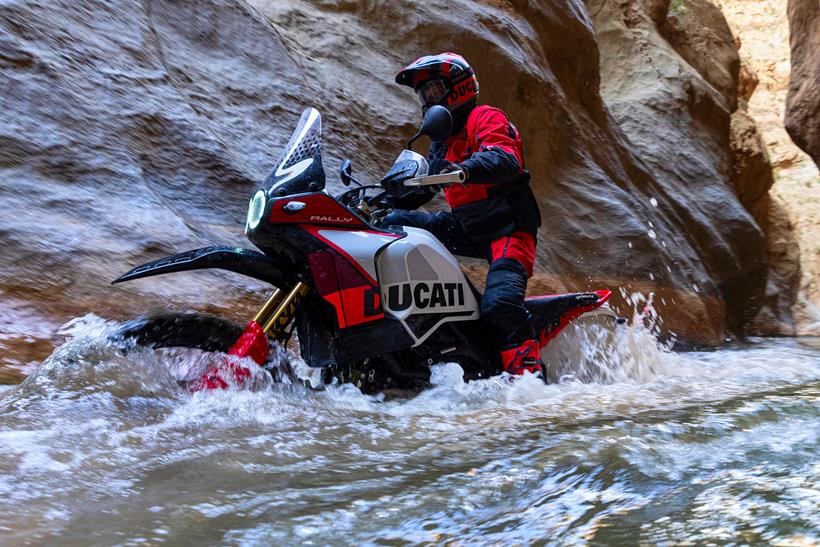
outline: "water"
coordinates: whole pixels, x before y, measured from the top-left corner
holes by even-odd
[[[563,384],[546,386],[530,376],[512,383],[503,377],[464,384],[454,363],[435,366],[433,388],[413,398],[369,397],[350,386],[334,386],[319,394],[297,385],[266,385],[254,392],[234,391],[188,395],[177,386],[176,378],[204,365],[213,356],[140,352],[123,354],[104,342],[109,325],[91,316],[73,326],[72,337],[23,382],[0,396],[0,543],[125,545],[166,542],[212,544],[391,544],[424,543],[671,544],[688,540],[693,543],[810,545],[820,541],[820,341],[813,339],[755,340],[752,344],[712,352],[672,354],[641,328],[627,327],[614,338],[595,328],[576,332],[549,356],[561,369]]]

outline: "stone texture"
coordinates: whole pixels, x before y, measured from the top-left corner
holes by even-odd
[[[781,293],[775,299],[779,304],[763,306],[761,321],[755,320],[752,331],[765,324],[766,328],[756,331],[762,334],[777,334],[776,326],[783,327],[779,334],[820,334],[820,240],[817,236],[820,225],[820,174],[813,160],[794,144],[785,129],[786,101],[791,73],[789,23],[786,0],[717,0],[731,27],[750,75],[746,79],[750,85],[744,85],[743,68],[741,72],[741,95],[748,95],[746,110],[755,120],[773,166],[775,182],[769,193],[771,200],[761,199],[753,212],[758,219],[762,211],[768,210],[768,217],[763,223],[767,237],[770,277],[767,290],[767,301],[773,301],[775,287],[780,287]]]
[[[773,174],[766,147],[756,123],[744,107],[731,114],[730,137],[730,143],[732,155],[732,167],[731,182],[741,203],[752,215],[760,226],[765,226],[769,209],[765,202],[769,190],[774,182]]]
[[[785,125],[794,142],[814,159],[815,163],[820,167],[820,0],[789,0],[788,5],[791,51],[791,68]]]
[[[783,198],[777,195],[771,196],[767,195],[756,204],[764,221],[763,227],[767,237],[767,252],[769,267],[764,305],[756,317],[747,327],[748,331],[755,334],[767,336],[780,335],[794,335],[798,332],[794,314],[794,308],[797,301],[801,275],[801,263],[800,248],[795,236],[793,223],[789,216],[788,204],[784,203]]]
[[[601,51],[602,95],[614,118],[657,182],[659,191],[666,195],[683,230],[661,240],[679,257],[686,254],[680,245],[682,239],[696,242],[697,258],[711,280],[705,287],[698,280],[694,282],[700,292],[726,304],[727,319],[735,332],[757,313],[763,295],[765,283],[765,243],[761,230],[733,194],[731,185],[732,157],[730,141],[731,110],[736,101],[740,57],[728,53],[733,40],[722,19],[716,18],[714,6],[701,2],[677,1],[669,4],[666,20],[647,8],[645,3],[613,0],[590,0],[588,4],[595,24]],[[692,44],[706,42],[705,35],[714,43],[721,44],[721,53],[709,62]],[[695,37],[685,38],[688,28],[700,29]],[[669,41],[669,28],[674,28],[677,38]]]
[[[716,90],[720,93],[730,111],[736,109],[740,61],[738,49],[728,24],[719,8],[709,0],[676,0],[670,3],[665,18],[660,18],[656,15],[653,19],[661,35],[670,43],[674,50]]]
[[[246,318],[262,298],[259,284],[227,273],[199,273],[146,280],[111,288],[107,282],[134,264],[192,247],[221,242],[244,245],[242,229],[248,196],[271,168],[304,106],[317,105],[324,117],[326,171],[333,174],[342,157],[350,157],[362,178],[377,179],[387,168],[420,119],[414,93],[391,83],[396,70],[425,51],[460,50],[477,68],[484,101],[502,106],[521,129],[544,218],[533,292],[607,287],[655,293],[667,328],[687,340],[716,344],[755,314],[765,295],[765,253],[761,231],[736,197],[731,184],[730,111],[736,99],[737,65],[721,19],[704,2],[685,2],[690,12],[669,15],[669,2],[646,2],[557,0],[523,2],[455,0],[449,3],[328,0],[281,2],[127,0],[60,2],[10,0],[0,5],[0,93],[6,113],[0,120],[0,245],[0,293],[23,300],[55,324],[87,311],[120,318],[152,307],[192,307]],[[628,297],[616,302],[628,312]]]

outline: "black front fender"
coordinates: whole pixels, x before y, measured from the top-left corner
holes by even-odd
[[[193,250],[160,259],[135,267],[112,282],[116,283],[168,273],[204,269],[221,269],[234,272],[267,282],[277,287],[283,287],[285,282],[284,273],[281,265],[269,257],[256,251],[236,247],[218,246],[213,246]]]

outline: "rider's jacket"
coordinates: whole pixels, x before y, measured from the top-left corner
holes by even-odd
[[[534,232],[541,225],[540,211],[529,184],[530,176],[524,167],[523,144],[517,130],[501,110],[490,106],[480,105],[470,111],[464,124],[444,143],[431,145],[430,158],[443,157],[448,161],[461,164],[469,173],[467,183],[463,185],[456,184],[445,187],[445,196],[456,218],[470,237],[476,241],[491,241],[518,231]]]

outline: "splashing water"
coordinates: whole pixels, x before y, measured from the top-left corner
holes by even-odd
[[[250,392],[232,390],[188,395],[176,381],[202,370],[218,356],[188,352],[123,351],[106,342],[116,326],[91,316],[67,326],[70,338],[18,386],[0,395],[0,538],[1,542],[125,544],[170,542],[247,544],[294,543],[442,543],[456,539],[471,543],[675,543],[683,540],[755,543],[816,543],[820,520],[820,462],[817,453],[820,424],[820,344],[813,339],[769,340],[712,352],[674,353],[652,336],[653,327],[637,319],[615,332],[595,324],[578,325],[557,339],[543,355],[561,381],[547,386],[530,375],[513,382],[503,376],[464,384],[456,363],[434,366],[433,387],[410,399],[365,396],[351,385],[334,385],[318,393],[299,385],[267,383]]]

